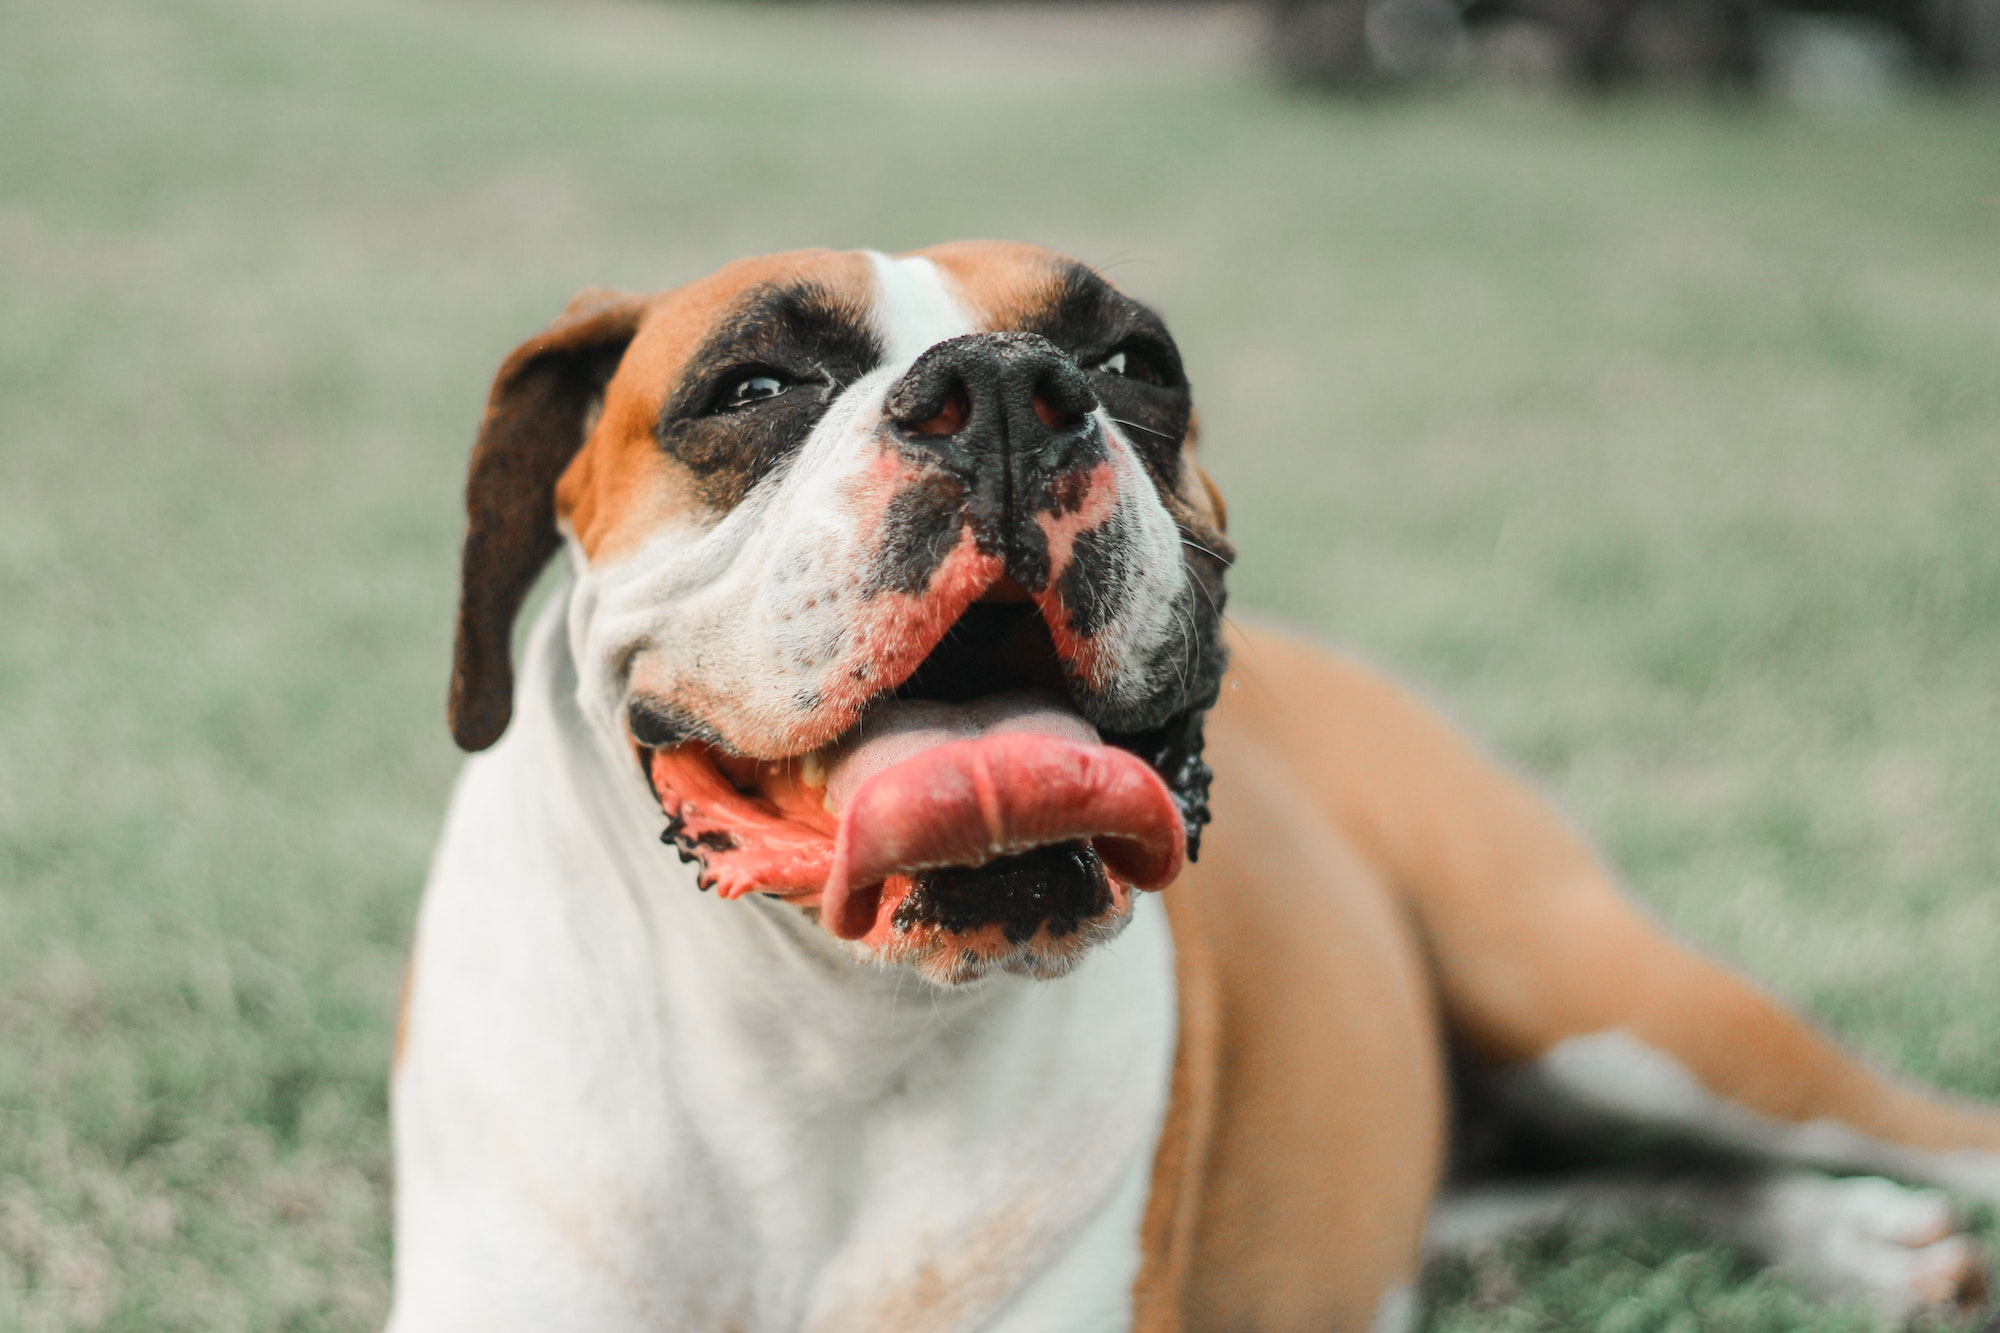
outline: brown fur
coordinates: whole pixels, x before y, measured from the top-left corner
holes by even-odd
[[[1165,896],[1175,941],[1184,1033],[1144,1231],[1145,1265],[1135,1292],[1142,1331],[1235,1328],[1279,1330],[1364,1327],[1383,1291],[1413,1280],[1425,1211],[1440,1169],[1445,1129],[1444,1075],[1430,985],[1414,939],[1388,885],[1304,798],[1262,732],[1243,715],[1241,686],[1230,685],[1212,717],[1208,755],[1216,770],[1213,823],[1201,858]]]
[[[659,450],[654,431],[662,409],[696,348],[726,314],[756,288],[807,277],[836,291],[851,292],[864,301],[872,287],[872,271],[864,255],[823,250],[807,250],[738,261],[696,281],[650,298],[643,322],[605,396],[605,410],[593,433],[557,484],[556,509],[593,562],[611,562],[628,554],[663,523],[714,518],[702,511],[689,478]]]
[[[960,302],[980,328],[1002,332],[1022,326],[1028,313],[1041,308],[1064,260],[1054,252],[1032,244],[998,241],[969,241],[943,244],[914,252],[935,264],[946,275]]]
[[[1447,1024],[1476,1055],[1501,1065],[1535,1059],[1568,1037],[1617,1029],[1672,1057],[1711,1092],[1758,1114],[1788,1123],[1828,1117],[1889,1143],[1924,1149],[1967,1147],[2000,1149],[2000,1122],[1988,1111],[1953,1106],[1884,1079],[1733,972],[1673,941],[1629,901],[1581,837],[1523,782],[1506,772],[1402,687],[1344,658],[1265,629],[1239,636],[1238,672],[1249,683],[1232,713],[1270,745],[1306,800],[1398,891],[1424,940]]]
[[[1142,1237],[1144,1262],[1135,1292],[1139,1330],[1365,1328],[1381,1292],[1413,1275],[1421,1224],[1440,1166],[1443,1034],[1500,1067],[1536,1059],[1570,1036],[1620,1030],[1676,1061],[1711,1094],[1783,1124],[1828,1120],[1909,1149],[2000,1149],[2000,1117],[1879,1076],[1741,978],[1670,940],[1626,899],[1581,839],[1539,797],[1401,687],[1349,659],[1264,627],[1233,632],[1234,668],[1209,725],[1216,817],[1202,861],[1164,894],[1178,955],[1182,1034]]]

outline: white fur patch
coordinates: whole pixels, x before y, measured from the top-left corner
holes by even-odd
[[[1867,1301],[1898,1328],[1919,1312],[1947,1311],[1978,1291],[1983,1278],[1980,1254],[1968,1241],[1948,1200],[1940,1191],[1911,1189],[1880,1178],[1832,1178],[1809,1171],[1781,1167],[1766,1174],[1716,1177],[1693,1174],[1669,1179],[1613,1175],[1586,1175],[1547,1182],[1495,1184],[1448,1190],[1435,1204],[1426,1239],[1426,1257],[1473,1255],[1509,1235],[1524,1234],[1568,1220],[1590,1226],[1620,1226],[1668,1211],[1695,1220],[1717,1237],[1733,1240],[1827,1296]]]
[[[974,332],[969,316],[948,287],[943,274],[930,259],[919,257],[894,258],[872,251],[867,253],[874,268],[879,291],[877,310],[886,344],[885,366],[894,367],[898,375],[930,347],[946,339]]]
[[[1391,1287],[1381,1298],[1377,1306],[1371,1326],[1371,1333],[1404,1333],[1415,1326],[1416,1304],[1413,1289],[1407,1285]]]

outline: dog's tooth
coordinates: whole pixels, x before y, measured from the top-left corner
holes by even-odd
[[[801,757],[798,770],[801,782],[808,788],[823,789],[827,784],[827,775],[823,759],[819,751],[812,751]]]

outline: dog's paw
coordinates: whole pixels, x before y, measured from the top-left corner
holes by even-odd
[[[1803,1174],[1772,1181],[1758,1206],[1753,1228],[1776,1264],[1827,1294],[1863,1301],[1897,1324],[1928,1314],[1967,1315],[1982,1307],[1989,1290],[1989,1262],[1982,1245],[1962,1233],[1962,1222],[1950,1200],[1939,1190],[1909,1188],[1874,1177],[1837,1179]]]
[[[1910,1164],[1916,1177],[1949,1189],[1955,1194],[2000,1209],[2000,1154],[1988,1151],[1969,1150],[1921,1154]]]

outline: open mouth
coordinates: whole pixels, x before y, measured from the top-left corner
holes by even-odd
[[[1064,675],[1050,632],[1037,606],[1005,580],[964,612],[905,681],[874,702],[848,732],[822,749],[778,760],[752,760],[700,742],[637,749],[683,858],[701,862],[700,883],[728,898],[765,891],[814,907],[835,936],[887,949],[914,936],[947,936],[969,958],[977,946],[1000,951],[1068,940],[1096,921],[1123,916],[1133,890],[1163,889],[1180,872],[1188,843],[1180,808],[1156,769],[1133,751],[1106,741],[1064,696]]]

